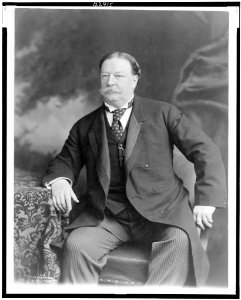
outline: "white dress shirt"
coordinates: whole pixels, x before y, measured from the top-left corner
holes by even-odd
[[[127,124],[133,108],[133,106],[132,106],[128,108],[128,102],[127,103],[120,108],[127,108],[124,113],[120,120],[121,124],[123,128],[124,131],[125,129]],[[108,111],[106,110],[107,121],[108,120],[110,126],[112,126],[113,118],[113,114],[112,112],[117,109],[117,108],[105,102],[105,104],[109,109],[111,111]]]

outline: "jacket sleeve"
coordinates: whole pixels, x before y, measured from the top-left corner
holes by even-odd
[[[173,142],[189,161],[193,162],[196,175],[195,192],[195,205],[211,206],[218,207],[225,207],[227,200],[226,177],[225,170],[219,149],[209,137],[204,133],[180,111],[176,107],[171,105],[167,117],[167,125],[170,136]]]
[[[78,122],[72,128],[66,141],[60,153],[49,163],[48,168],[46,174],[43,178],[43,183],[44,185],[49,182],[59,177],[65,177],[71,180],[74,185],[79,175],[80,171],[84,164],[84,160],[83,158],[81,144],[78,132]]]

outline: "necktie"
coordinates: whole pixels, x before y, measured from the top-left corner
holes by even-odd
[[[125,112],[127,108],[120,108],[122,109],[117,109],[113,111],[112,112],[113,116],[112,127],[111,125],[112,130],[116,137],[118,141],[119,141],[123,133],[123,129],[122,125],[120,121],[121,118]],[[133,105],[133,101],[130,101],[128,104],[128,108],[129,108]],[[105,108],[108,111],[110,111],[108,107],[106,105]]]
[[[113,114],[112,130],[116,137],[118,141],[119,141],[123,133],[123,128],[121,123],[120,120],[124,113],[126,109],[127,108],[123,108],[121,109],[117,109],[112,112]]]

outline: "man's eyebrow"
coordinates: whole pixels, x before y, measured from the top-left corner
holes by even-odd
[[[112,73],[115,74],[123,74],[124,76],[125,72],[121,71],[117,71],[117,72]],[[112,72],[102,71],[101,74],[109,74]]]

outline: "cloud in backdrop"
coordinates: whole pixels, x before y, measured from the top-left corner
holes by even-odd
[[[29,151],[38,151],[44,154],[53,153],[60,150],[63,145],[63,143],[67,137],[70,129],[77,120],[93,110],[98,106],[98,102],[90,102],[87,94],[84,92],[76,96],[75,98],[70,98],[67,102],[62,102],[59,97],[50,97],[47,103],[37,103],[36,107],[23,115],[16,115],[15,120],[15,137],[20,139],[20,145],[26,144],[26,143],[30,145]]]

